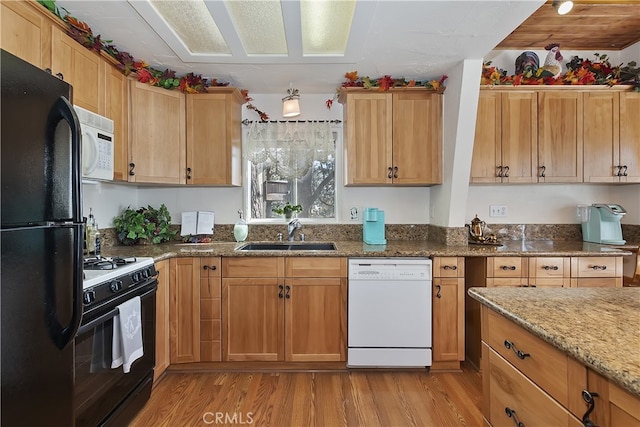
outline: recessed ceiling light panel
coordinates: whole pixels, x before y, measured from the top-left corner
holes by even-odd
[[[284,25],[284,21],[280,1],[269,0],[250,0],[238,1],[230,0],[225,1],[225,5],[232,20],[245,51],[247,55],[284,55],[288,54]]]
[[[345,53],[355,9],[356,0],[301,0],[300,5],[303,51],[303,55],[344,55]]]
[[[209,12],[203,0],[168,1],[156,0],[148,0],[151,4],[173,30],[191,53],[198,54],[227,55],[231,53],[226,43],[213,18]]]

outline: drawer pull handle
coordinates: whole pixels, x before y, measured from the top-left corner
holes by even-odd
[[[626,176],[624,177],[628,176],[627,169],[628,171],[628,169],[627,165],[623,165],[622,167],[622,171],[621,176]]]
[[[509,270],[513,271],[516,270],[516,266],[509,266],[504,265],[500,267],[502,268],[500,269],[507,271],[505,270]]]
[[[210,266],[207,265],[204,265],[203,269],[206,270],[210,270],[214,271],[218,268],[214,265]]]
[[[595,402],[594,397],[598,396],[598,393],[594,392],[590,392],[587,390],[582,390],[582,396],[583,400],[590,406],[585,413],[582,418],[582,422],[584,427],[596,427],[593,421],[589,420],[589,416],[595,407]]]
[[[502,166],[498,166],[497,169],[498,169],[497,173],[497,177],[502,177],[503,175],[503,168]]]
[[[290,293],[291,289],[289,285],[285,286],[285,297],[286,299],[290,299]]]
[[[279,289],[278,298],[282,299],[284,296],[284,287],[283,285],[279,285],[278,288]]]
[[[514,343],[508,340],[504,340],[504,346],[508,349],[514,350],[513,351],[519,359],[523,360],[527,357],[530,357],[530,354],[529,354],[517,349]]]
[[[447,265],[446,265],[442,268],[445,270],[455,270],[453,271],[457,270],[457,266],[455,265],[451,266]]]
[[[505,411],[508,417],[512,418],[516,427],[525,427],[524,423],[518,420],[516,413],[516,411],[508,407],[505,407]]]
[[[546,265],[542,267],[543,269],[549,271],[547,270],[552,270],[556,271],[560,268],[557,265],[551,266]]]
[[[440,285],[436,285],[437,292],[436,295],[437,298],[441,298],[441,287]]]
[[[388,167],[388,177],[390,180],[393,176],[393,169],[392,167]]]
[[[595,265],[591,267],[594,270],[603,270],[603,271],[607,269],[607,266],[606,265],[598,266],[600,265]]]
[[[393,171],[393,178],[398,178],[398,167],[396,166],[394,166]]]
[[[545,178],[546,176],[546,165],[545,167],[544,165],[540,167],[541,170],[540,177]]]

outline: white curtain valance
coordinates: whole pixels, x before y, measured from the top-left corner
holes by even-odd
[[[254,164],[264,163],[268,166],[275,167],[282,178],[301,178],[307,174],[314,161],[325,162],[335,157],[335,139],[329,122],[308,122],[304,123],[290,122],[277,123],[263,122],[254,122],[249,126],[244,143],[243,152],[243,157]]]

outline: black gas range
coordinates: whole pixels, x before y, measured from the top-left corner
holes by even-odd
[[[76,427],[107,425],[127,425],[148,400],[152,386],[155,361],[155,296],[157,289],[157,274],[152,257],[88,257],[84,263],[83,300],[83,311],[81,324],[76,336],[74,356],[75,370],[74,398]],[[140,298],[140,322],[142,327],[143,355],[132,364],[128,373],[124,373],[122,367],[112,368],[113,357],[112,353],[114,318],[119,315],[119,305],[135,298]]]

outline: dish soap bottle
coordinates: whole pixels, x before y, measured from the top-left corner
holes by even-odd
[[[243,211],[238,209],[239,219],[234,226],[233,233],[234,233],[234,237],[237,242],[241,242],[245,241],[248,235],[248,226],[246,222],[243,218]]]

